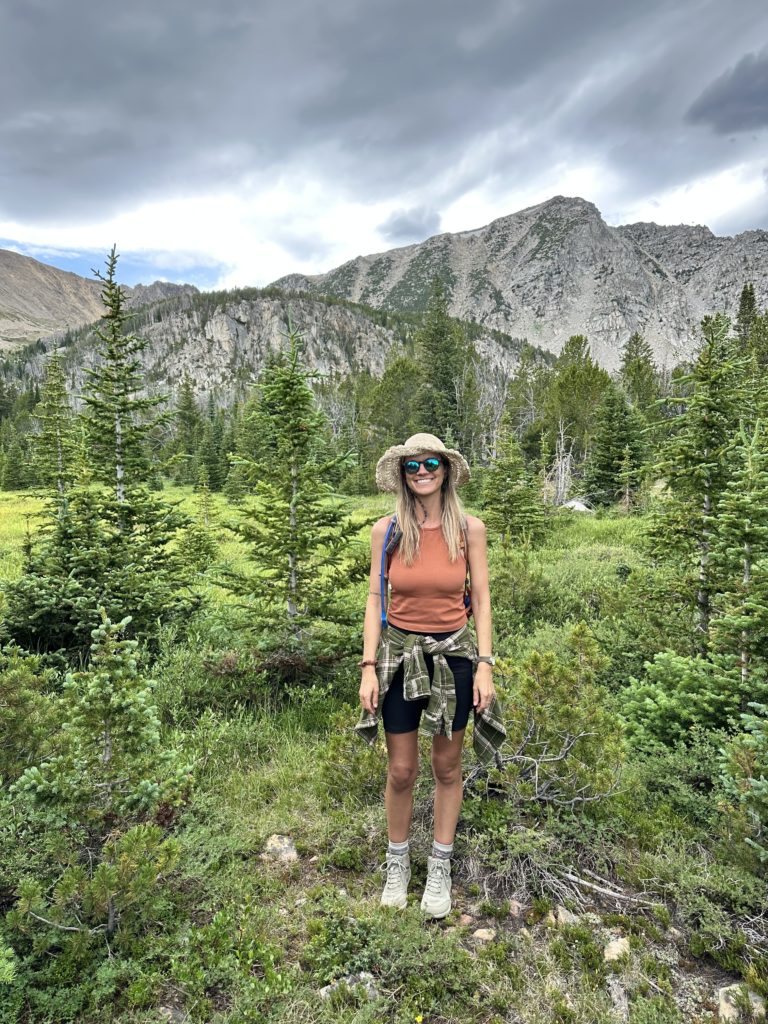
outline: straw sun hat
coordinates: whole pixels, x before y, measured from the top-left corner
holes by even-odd
[[[450,466],[451,474],[456,486],[460,486],[469,480],[470,472],[467,462],[458,450],[446,448],[443,442],[434,435],[427,433],[418,433],[408,438],[404,444],[391,446],[378,461],[376,469],[376,483],[380,491],[397,492],[400,475],[401,460],[429,452],[441,455]]]

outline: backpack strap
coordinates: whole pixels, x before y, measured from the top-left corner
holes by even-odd
[[[388,575],[390,558],[400,541],[402,534],[398,526],[396,513],[392,515],[387,528],[382,547],[380,566],[380,589],[381,623],[382,630],[387,627],[387,613]]]

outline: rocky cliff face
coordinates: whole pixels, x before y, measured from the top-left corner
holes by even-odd
[[[103,312],[99,282],[45,264],[26,256],[7,250],[0,249],[0,351],[14,349],[56,332],[62,332],[99,319]],[[173,295],[198,292],[193,286],[156,282],[149,286],[138,285],[134,288],[125,288],[129,305],[138,306],[157,301]]]
[[[366,371],[380,377],[392,347],[399,346],[408,330],[395,317],[370,318],[364,311],[306,296],[290,297],[254,297],[246,290],[244,295],[182,294],[141,311],[129,327],[148,342],[143,358],[150,392],[172,392],[187,374],[202,397],[212,392],[220,404],[243,396],[270,356],[286,349],[287,317],[303,333],[305,362],[321,374],[346,374]],[[78,393],[86,369],[94,365],[98,341],[92,331],[87,329],[55,336],[19,354],[13,364],[13,372],[27,378],[40,378],[47,355],[56,348],[62,357],[72,392]],[[518,364],[521,342],[483,330],[474,342],[479,355],[480,384],[486,394],[498,394]]]
[[[576,198],[557,197],[476,230],[435,236],[422,243],[356,259],[320,276],[291,275],[275,283],[279,286],[346,297],[382,309],[416,310],[425,308],[433,278],[439,275],[449,291],[451,314],[529,341],[556,353],[571,334],[587,334],[595,357],[610,370],[618,365],[622,347],[631,333],[639,330],[649,340],[660,364],[671,366],[689,355],[698,342],[701,316],[720,310],[734,315],[743,283],[753,281],[759,303],[768,301],[768,231],[750,231],[732,238],[720,238],[704,227],[663,227],[647,223],[610,228],[592,203]]]

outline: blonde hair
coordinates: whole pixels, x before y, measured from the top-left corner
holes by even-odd
[[[444,460],[444,479],[441,490],[441,523],[451,563],[464,555],[464,530],[466,526],[466,517],[457,493],[449,461]],[[401,464],[398,479],[396,505],[396,512],[399,528],[404,532],[398,548],[399,555],[405,565],[412,565],[419,553],[420,535],[416,498],[406,483],[403,469]]]

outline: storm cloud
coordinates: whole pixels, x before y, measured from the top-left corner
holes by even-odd
[[[762,52],[746,54],[734,67],[729,69],[708,86],[688,111],[688,120],[706,124],[719,134],[758,130],[768,127],[768,46]]]
[[[215,6],[201,0],[142,0],[94,5],[83,0],[8,0],[0,16],[0,222],[40,230],[108,219],[148,204],[221,196],[261,196],[278,187],[289,193],[310,183],[317,197],[269,219],[269,210],[238,230],[271,239],[286,255],[329,266],[328,223],[314,221],[312,211],[334,202],[373,206],[370,238],[393,243],[414,242],[436,231],[480,226],[460,219],[508,213],[555,192],[585,195],[615,222],[662,194],[761,160],[766,148],[768,49],[756,54],[753,40],[768,37],[768,13],[762,0],[727,7],[718,0],[643,1],[573,0],[491,0],[475,6],[459,0],[336,0],[330,5],[311,0],[222,0]],[[718,226],[742,225],[744,214],[736,207]],[[766,209],[759,195],[744,200],[751,210]]]
[[[440,229],[440,217],[438,213],[425,207],[417,207],[409,209],[394,211],[378,228],[385,239],[396,244],[404,244],[417,240],[421,240],[427,237],[438,233]]]

